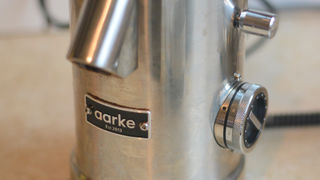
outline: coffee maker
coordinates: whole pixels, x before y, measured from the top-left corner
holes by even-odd
[[[262,86],[241,81],[242,68],[245,56],[245,33],[271,38],[275,35],[278,27],[278,18],[275,14],[254,10],[248,10],[246,0],[70,0],[71,16],[71,32],[72,38],[67,57],[72,63],[74,84],[74,92],[76,119],[76,144],[71,158],[72,180],[130,180],[171,180],[244,179],[245,154],[250,152],[256,144],[263,129],[268,106],[268,95],[266,89]]]

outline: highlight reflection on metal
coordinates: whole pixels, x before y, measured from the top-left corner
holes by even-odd
[[[265,88],[255,84],[251,84],[242,82],[237,82],[234,86],[232,91],[228,94],[226,99],[222,105],[217,115],[214,127],[215,138],[218,144],[224,148],[228,148],[234,151],[244,154],[248,153],[253,150],[265,125],[265,117],[267,112],[268,96],[267,92]]]
[[[67,56],[70,61],[94,67],[116,75],[122,77],[128,76],[137,66],[137,19],[136,0],[87,0],[84,5],[74,37]]]
[[[226,99],[226,95],[233,92],[235,83],[240,80],[245,54],[245,34],[235,23],[242,12],[247,10],[247,0],[103,0],[97,1],[89,0],[70,0],[71,14],[71,31],[73,38],[68,57],[73,62],[73,68],[76,120],[76,144],[74,152],[74,166],[80,169],[74,170],[88,179],[102,180],[107,179],[195,179],[199,180],[216,179],[244,179],[243,173],[244,159],[243,155],[231,151],[218,145],[215,140],[214,133],[219,131],[214,128],[215,120],[222,104]],[[90,94],[106,102],[136,109],[147,109],[152,113],[152,138],[145,140],[119,136],[99,130],[86,123],[84,111],[86,107],[83,98],[86,94]],[[141,128],[145,131],[151,125],[142,123]],[[113,74],[101,73],[102,70]],[[72,178],[76,180],[80,176]],[[115,12],[117,8],[121,9]]]
[[[239,19],[239,28],[243,31],[247,33],[256,35],[271,39],[272,38],[274,37],[277,31],[279,23],[279,19],[277,15],[272,13],[265,12],[256,10],[247,10],[242,12],[241,13]]]

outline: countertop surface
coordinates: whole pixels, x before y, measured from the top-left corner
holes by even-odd
[[[36,35],[0,37],[0,115],[0,180],[68,180],[70,171],[69,164],[70,154],[75,143],[74,116],[71,63],[67,61],[65,57],[69,42],[69,32],[59,32]],[[268,90],[270,99],[269,108],[269,114],[286,113],[320,112],[320,33],[320,13],[314,12],[306,12],[292,13],[280,13],[280,27],[277,35],[256,52],[247,58],[244,68],[244,80],[250,82],[264,85]],[[246,180],[280,179],[296,180],[301,179],[319,179],[320,173],[320,138],[320,125],[311,127],[294,127],[265,129],[258,144],[251,154],[246,155]],[[248,37],[248,43],[254,41],[253,37]]]

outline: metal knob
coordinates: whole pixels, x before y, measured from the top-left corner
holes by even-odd
[[[255,10],[245,10],[240,14],[239,19],[239,27],[242,31],[247,33],[256,35],[271,39],[272,38],[274,37],[277,31],[279,22],[279,19],[277,15],[272,13]]]
[[[217,143],[221,146],[243,154],[249,153],[254,147],[258,139],[265,124],[265,117],[267,112],[268,96],[267,92],[265,88],[259,85],[246,83],[242,82],[238,82],[233,88],[222,105],[218,113],[214,126],[214,133]]]

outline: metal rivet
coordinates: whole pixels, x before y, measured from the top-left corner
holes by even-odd
[[[85,111],[86,114],[92,114],[92,109],[90,107],[86,106]]]
[[[234,80],[239,81],[241,80],[241,74],[239,73],[234,73]]]
[[[147,131],[149,126],[147,122],[141,122],[139,125],[141,130],[143,131]]]

